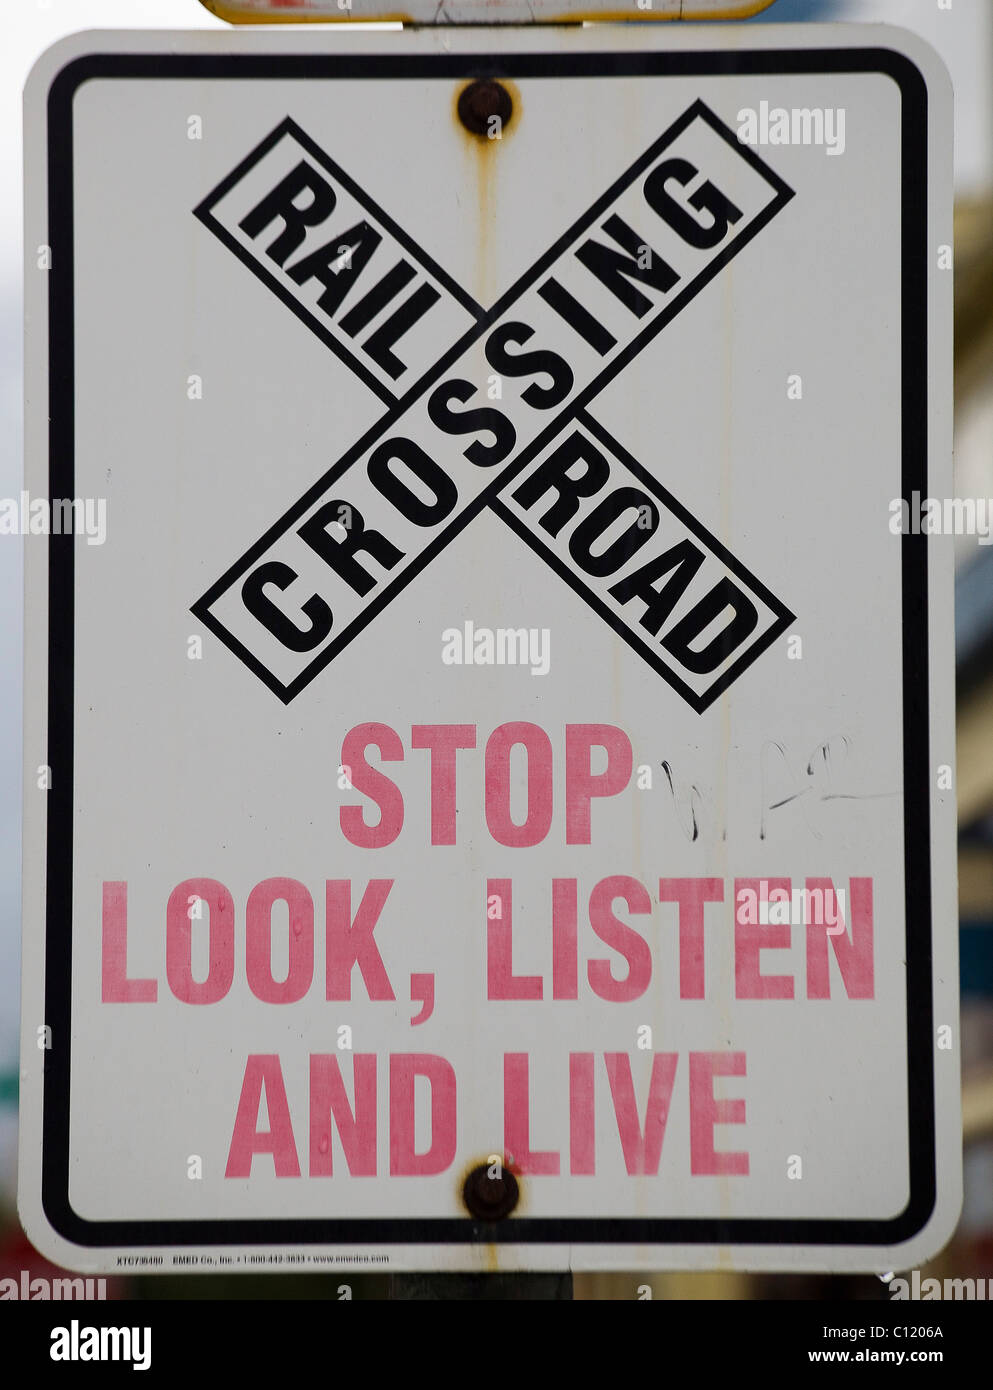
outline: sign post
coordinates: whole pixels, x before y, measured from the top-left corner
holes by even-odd
[[[950,1236],[960,1199],[950,546],[939,537],[897,533],[903,501],[950,490],[951,288],[950,92],[938,60],[904,32],[844,27],[683,32],[657,29],[78,35],[43,56],[27,87],[28,400],[24,1045],[19,1207],[28,1235],[53,1260],[90,1271],[739,1269],[896,1270],[921,1262]]]

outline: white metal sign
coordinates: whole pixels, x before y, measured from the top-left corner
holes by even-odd
[[[892,530],[901,499],[950,492],[950,97],[944,72],[924,45],[897,30],[807,27],[677,34],[671,31],[81,35],[46,53],[31,77],[27,99],[28,388],[25,913],[20,1211],[30,1236],[51,1257],[86,1270],[699,1267],[903,1269],[936,1251],[954,1228],[960,1195],[949,542]]]

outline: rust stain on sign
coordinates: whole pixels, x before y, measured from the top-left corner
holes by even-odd
[[[477,268],[475,278],[476,297],[483,304],[489,303],[495,292],[495,270],[491,237],[497,214],[497,183],[500,154],[505,141],[515,134],[522,117],[522,102],[519,88],[507,78],[469,78],[458,84],[452,96],[451,116],[467,159],[472,167],[476,193],[476,226]]]

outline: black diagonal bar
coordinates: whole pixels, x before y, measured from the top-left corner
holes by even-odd
[[[793,196],[792,190],[698,100],[643,154],[489,311],[484,311],[455,283],[292,122],[284,121],[198,207],[195,214],[304,320],[309,318],[281,284],[219,224],[211,211],[240,177],[288,131],[359,200],[373,209],[377,218],[410,253],[476,321],[349,451],[192,606],[193,613],[287,704],[301,690],[486,506],[491,506],[521,535],[521,521],[498,501],[498,494],[654,338]],[[460,357],[514,307],[518,300],[555,266],[563,251],[616,201],[697,118],[702,120],[771,186],[774,196],[727,245],[681,288],[619,352],[499,472],[395,578],[379,585],[375,595],[291,682],[284,684],[211,611],[212,605],[269,550],[272,545],[437,382]],[[773,621],[704,694],[689,690],[670,666],[624,631],[625,639],[698,710],[706,707],[779,634],[792,615],[736,561],[734,569],[771,611]],[[622,627],[577,575],[568,579],[574,589],[617,630]],[[365,380],[368,374],[329,332],[318,334]],[[598,426],[613,455],[630,467],[630,456]],[[534,538],[528,542],[560,574],[564,567]],[[712,551],[717,543],[700,527]]]

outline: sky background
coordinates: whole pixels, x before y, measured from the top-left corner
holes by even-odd
[[[21,94],[25,79],[35,59],[58,38],[86,28],[228,29],[195,0],[5,0],[0,48],[0,498],[17,497],[22,487],[22,176]],[[15,1109],[5,1096],[3,1081],[17,1071],[19,1025],[22,594],[22,538],[0,535],[0,913],[0,1198],[13,1201],[16,1134]],[[758,22],[829,18],[894,23],[915,30],[938,50],[952,74],[956,104],[956,195],[971,198],[988,192],[993,176],[993,0],[952,0],[952,10],[939,9],[938,0],[777,0]]]

